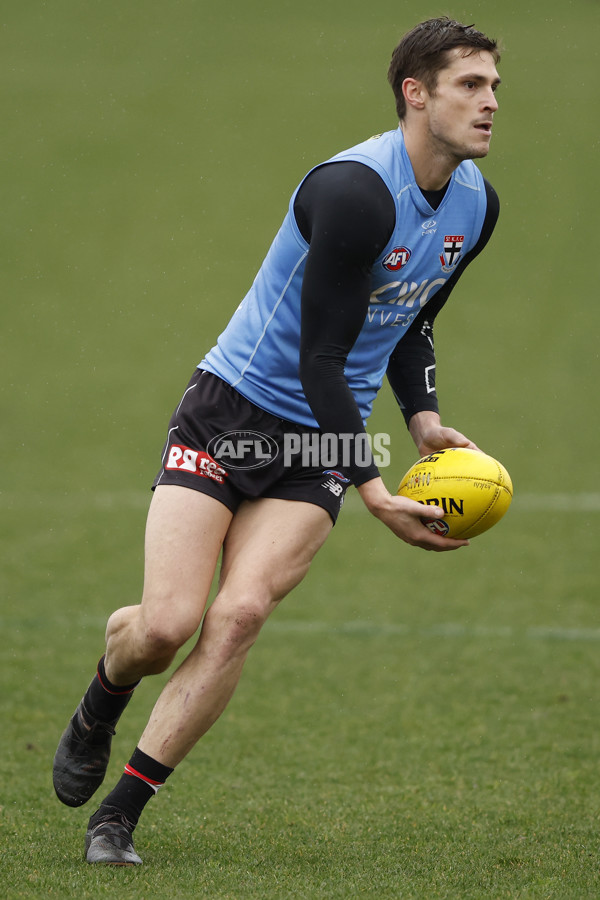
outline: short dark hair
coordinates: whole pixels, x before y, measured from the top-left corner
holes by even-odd
[[[434,93],[437,83],[438,74],[447,64],[449,51],[458,48],[464,48],[465,56],[478,51],[489,51],[497,64],[500,58],[498,43],[470,25],[465,25],[444,16],[427,20],[419,24],[405,34],[393,52],[388,74],[388,79],[396,99],[396,108],[399,119],[403,119],[406,113],[406,105],[402,89],[403,81],[407,78],[414,78],[422,81],[429,92]]]

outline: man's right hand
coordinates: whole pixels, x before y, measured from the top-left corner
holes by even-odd
[[[431,551],[441,552],[453,550],[469,545],[469,541],[444,537],[433,533],[423,522],[425,509],[422,504],[408,498],[390,494],[379,476],[360,485],[357,489],[363,501],[371,513],[380,520],[399,538],[410,545]],[[426,518],[431,519],[442,518],[445,512],[440,507],[428,506],[426,512]]]

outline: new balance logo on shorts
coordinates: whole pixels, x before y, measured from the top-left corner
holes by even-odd
[[[343,485],[337,482],[333,477],[322,483],[322,487],[327,489],[333,494],[337,497],[343,494],[344,489]]]
[[[164,466],[165,470],[178,470],[192,473],[202,477],[209,478],[219,483],[223,483],[228,474],[207,452],[194,450],[182,445],[172,445],[169,449],[168,458]]]

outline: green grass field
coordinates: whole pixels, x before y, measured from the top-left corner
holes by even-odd
[[[11,898],[397,898],[403,899],[600,898],[600,646],[598,552],[600,502],[597,405],[599,309],[596,296],[598,6],[593,0],[447,7],[409,2],[210,4],[204,0],[44,4],[38,1],[3,10],[2,93],[2,420],[5,437],[0,501],[3,543],[1,624],[0,895]],[[92,868],[83,862],[83,835],[90,810],[63,808],[53,795],[50,772],[55,745],[102,652],[104,625],[112,609],[140,598],[144,517],[169,415],[191,372],[244,294],[283,215],[291,190],[310,166],[373,133],[394,127],[393,98],[384,78],[390,53],[402,32],[427,15],[446,13],[475,23],[504,43],[500,104],[490,156],[481,166],[500,194],[503,212],[491,245],[464,278],[437,325],[438,383],[445,418],[506,464],[517,496],[504,522],[457,554],[429,555],[400,544],[351,498],[308,578],[266,624],[230,708],[149,807],[135,835],[145,865],[134,870]],[[119,728],[106,784],[114,782],[132,752],[165,676],[144,682]],[[383,474],[392,489],[416,455],[388,390],[383,391],[370,427],[392,435],[392,464]]]

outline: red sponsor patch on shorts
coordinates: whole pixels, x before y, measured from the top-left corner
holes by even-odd
[[[201,477],[209,478],[219,483],[223,483],[227,473],[209,454],[203,451],[194,450],[186,446],[174,444],[170,446],[168,456],[164,466],[165,470],[175,470],[191,473]]]

